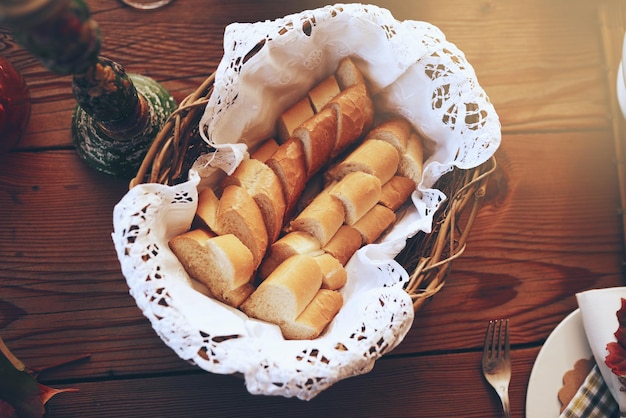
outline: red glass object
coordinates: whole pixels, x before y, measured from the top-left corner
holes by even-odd
[[[29,121],[31,112],[31,106],[30,93],[27,85],[24,79],[21,75],[6,58],[0,56],[0,153],[8,151],[17,145],[25,131]]]

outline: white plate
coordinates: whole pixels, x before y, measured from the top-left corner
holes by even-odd
[[[558,392],[562,385],[562,377],[568,370],[572,369],[576,361],[580,359],[590,359],[593,355],[587,340],[583,326],[582,318],[579,308],[566,317],[550,334],[537,357],[530,376],[526,401],[526,418],[554,418],[559,416],[561,407],[558,397]]]

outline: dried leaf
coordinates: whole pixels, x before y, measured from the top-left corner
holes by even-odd
[[[36,380],[36,374],[33,370],[29,369],[16,357],[10,351],[0,337],[0,417],[5,418],[19,417],[20,418],[41,418],[45,411],[44,405],[54,396],[59,393],[77,391],[77,389],[70,388],[66,389],[56,389],[40,384]]]

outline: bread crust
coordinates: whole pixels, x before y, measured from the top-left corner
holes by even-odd
[[[342,161],[327,171],[326,176],[328,181],[335,180],[339,180],[349,173],[359,171],[374,175],[379,178],[382,185],[388,181],[396,174],[399,165],[400,157],[396,149],[389,143],[381,140],[373,139],[369,139],[362,143]]]
[[[409,198],[416,189],[417,185],[413,179],[402,176],[395,176],[382,186],[381,195],[379,201],[379,203],[394,211],[400,208]]]
[[[366,87],[365,84],[356,84],[344,90],[329,102],[326,106],[331,109],[336,113],[337,121],[337,129],[335,146],[331,154],[331,159],[337,156],[357,141],[367,130],[371,128],[374,118],[374,106]]]
[[[257,288],[241,306],[242,310],[250,316],[276,324],[280,324],[286,321],[294,321],[312,300],[320,289],[322,280],[321,271],[318,265],[310,256],[302,255],[295,255],[282,262]]]
[[[371,209],[379,201],[381,193],[381,181],[374,175],[359,171],[355,171],[347,174],[336,184],[330,189],[329,194],[338,199],[343,204],[345,216],[344,220],[346,224],[351,225],[355,223]]]
[[[275,241],[278,237],[282,228],[284,215],[286,210],[286,204],[280,180],[272,169],[264,163],[255,159],[246,159],[241,162],[232,175],[226,177],[222,183],[223,189],[232,184],[242,187],[253,198],[260,210],[265,224],[268,236],[269,242]]]
[[[313,339],[318,337],[333,319],[339,311],[343,304],[343,296],[338,292],[326,289],[320,289],[313,299],[307,306],[303,312],[293,321],[287,321],[280,325],[283,336],[287,339]]]
[[[322,282],[321,289],[337,290],[344,286],[347,281],[347,272],[343,265],[333,256],[327,252],[313,257],[320,267],[322,274]]]
[[[233,234],[252,252],[255,269],[259,266],[267,249],[268,243],[268,236],[267,232],[261,211],[255,201],[242,187],[235,185],[229,185],[224,189],[218,206],[217,215],[216,228],[215,232],[219,235]]]
[[[316,238],[322,246],[326,244],[343,224],[345,217],[345,211],[342,202],[327,191],[322,191],[312,200],[294,220],[290,222],[290,229],[294,231],[302,231],[307,233]]]
[[[277,141],[281,144],[285,143],[291,136],[294,130],[303,122],[314,115],[313,109],[307,96],[297,102],[283,113],[281,115],[277,120],[276,127]]]
[[[369,131],[365,138],[366,139],[377,139],[385,141],[389,143],[395,147],[400,155],[404,154],[406,151],[409,138],[412,132],[412,128],[408,120],[401,118],[393,118],[379,124]]]
[[[170,249],[177,257],[190,277],[204,284],[215,298],[237,308],[249,294],[250,286],[250,281],[254,272],[254,261],[252,253],[238,238],[231,234],[215,236],[202,230],[193,230],[172,238],[169,242]]]
[[[412,132],[407,145],[407,149],[400,159],[398,169],[398,174],[413,179],[418,185],[421,180],[423,169],[424,152],[422,139],[416,134]]]
[[[348,88],[353,85],[358,84],[365,84],[365,79],[363,75],[354,62],[350,57],[343,57],[339,62],[335,74],[339,87],[343,90]]]
[[[330,156],[335,146],[337,131],[337,115],[332,109],[326,108],[305,121],[297,128],[293,131],[293,136],[301,141],[306,158],[307,174],[307,178],[311,177],[329,162]]]
[[[319,83],[307,93],[314,112],[316,113],[321,111],[324,106],[333,98],[340,93],[340,88],[334,75],[330,75]]]
[[[301,142],[298,139],[292,138],[279,147],[272,157],[270,157],[265,163],[275,172],[279,179],[282,186],[283,194],[286,204],[285,217],[290,218],[306,185],[307,177],[306,160],[304,150]]]
[[[210,187],[199,192],[198,197],[198,203],[195,216],[200,222],[204,226],[215,232],[216,223],[217,209],[219,205],[219,199]]]
[[[362,243],[365,245],[375,242],[382,234],[389,227],[396,221],[396,213],[383,205],[377,204],[353,225],[356,230],[362,235]]]
[[[288,233],[270,245],[266,256],[258,271],[258,275],[260,279],[266,279],[276,268],[280,264],[288,258],[294,255],[309,255],[316,254],[321,252],[321,246],[318,240],[307,232],[301,231],[293,231]]]
[[[341,264],[345,266],[349,260],[361,246],[362,240],[361,234],[354,227],[347,225],[343,225],[329,242],[327,245],[323,247],[323,250],[337,259]]]

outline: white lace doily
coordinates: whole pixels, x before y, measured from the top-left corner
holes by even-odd
[[[220,149],[218,158],[212,158],[212,167],[197,163],[186,183],[171,187],[155,184],[136,185],[115,207],[113,241],[132,296],[161,339],[181,357],[212,373],[242,373],[250,393],[310,399],[341,379],[370,371],[377,359],[397,346],[409,330],[414,316],[411,300],[402,287],[409,275],[393,259],[405,245],[406,239],[419,231],[431,232],[433,214],[446,195],[431,187],[440,176],[454,167],[473,168],[489,159],[500,144],[499,119],[465,57],[436,27],[424,22],[395,20],[389,11],[371,5],[341,4],[304,12],[273,21],[227,26],[224,39],[224,56],[216,72],[215,88],[200,125],[206,140]],[[190,281],[166,242],[189,228],[196,208],[198,188],[213,184],[218,168],[230,173],[245,154],[245,147],[271,136],[277,116],[336,68],[338,61],[345,56],[350,56],[369,81],[378,114],[392,113],[406,117],[427,140],[427,156],[423,180],[412,196],[414,207],[407,211],[382,242],[361,248],[348,264],[348,282],[341,291],[346,303],[323,336],[311,341],[285,341],[278,327],[249,318],[244,314],[201,294]]]

